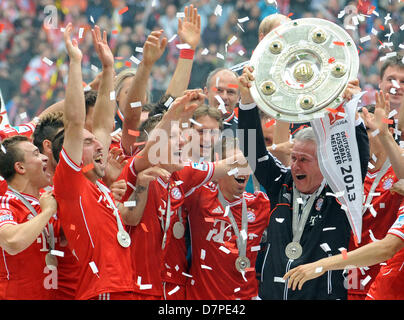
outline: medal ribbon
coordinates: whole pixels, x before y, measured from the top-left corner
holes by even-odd
[[[246,257],[247,245],[247,239],[243,239],[243,237],[241,237],[239,229],[234,217],[230,209],[229,207],[229,209],[228,216],[232,225],[232,227],[237,238],[236,242],[239,253],[239,257]],[[248,235],[248,226],[247,211],[247,207],[246,202],[243,195],[242,200],[242,215],[241,230],[245,230],[247,237]],[[219,201],[224,209],[225,209],[227,201],[224,197],[220,190],[220,188],[218,188],[218,197]]]
[[[304,230],[305,225],[315,200],[322,191],[325,185],[325,180],[324,178],[321,185],[314,194],[312,194],[303,209],[302,214],[299,220],[300,203],[299,205],[296,200],[300,197],[301,199],[301,194],[296,188],[293,182],[293,215],[292,220],[293,242],[299,243]]]
[[[106,187],[98,181],[96,181],[96,185],[97,185],[99,189],[103,194],[106,198],[113,210],[113,212],[116,218],[118,230],[125,233],[127,232],[125,231],[121,220],[118,211],[119,213],[119,211],[114,202],[110,196],[108,192],[109,191],[107,187]]]

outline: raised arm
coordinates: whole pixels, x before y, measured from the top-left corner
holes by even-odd
[[[156,142],[157,138],[162,131],[166,132],[168,138],[173,122],[184,121],[192,117],[192,115],[196,108],[203,103],[205,96],[197,90],[193,90],[188,92],[184,95],[176,99],[171,105],[168,110],[164,115],[162,119],[153,130],[149,134],[147,142],[145,146],[135,159],[134,166],[135,171],[138,173],[153,165],[152,164],[148,157],[149,152],[151,148]]]
[[[393,136],[389,130],[388,123],[389,119],[387,119],[390,111],[390,107],[389,94],[382,91],[379,93],[376,92],[376,99],[375,120],[376,128],[379,129],[379,133],[377,136],[381,143],[387,153],[394,171],[398,179],[404,179],[404,164],[403,151],[400,147],[395,141]]]
[[[191,4],[190,7],[185,6],[184,13],[185,15],[184,20],[178,19],[178,34],[182,44],[187,44],[191,47],[187,49],[181,49],[180,54],[175,71],[166,91],[166,95],[177,97],[181,96],[188,87],[192,69],[194,52],[200,41],[201,25],[201,18],[196,9]]]
[[[163,29],[158,31],[153,31],[148,37],[143,47],[143,59],[139,64],[135,75],[132,80],[128,93],[123,100],[124,119],[122,129],[122,138],[121,143],[125,154],[130,155],[131,153],[131,147],[136,141],[136,137],[130,134],[131,130],[138,130],[141,113],[141,107],[132,107],[130,103],[141,103],[141,106],[145,104],[147,100],[146,92],[148,80],[150,76],[152,68],[155,63],[162,55],[166,47],[167,42],[167,38],[160,39],[163,32]]]
[[[136,181],[136,188],[126,202],[125,202],[118,207],[124,222],[127,225],[131,225],[135,226],[139,224],[143,216],[144,209],[147,203],[148,196],[148,192],[149,184],[158,177],[161,177],[164,181],[168,181],[170,174],[167,170],[155,166],[144,170],[138,174]]]
[[[70,23],[65,27],[64,38],[67,51],[70,59],[69,66],[68,80],[66,90],[64,109],[64,123],[65,131],[63,147],[69,156],[76,164],[80,164],[82,160],[83,138],[83,130],[85,122],[85,103],[84,92],[82,84],[82,74],[81,69],[82,53],[78,47],[78,43],[76,39],[71,40],[72,24]]]
[[[269,192],[270,188],[278,184],[275,180],[281,182],[282,179],[277,179],[281,174],[286,172],[286,168],[267,150],[265,143],[258,111],[257,107],[250,93],[251,82],[254,78],[251,67],[245,67],[242,74],[239,78],[240,97],[241,96],[239,108],[239,119],[238,128],[242,130],[243,137],[242,141],[245,142],[240,146],[250,165],[254,169],[254,174],[261,185]],[[249,146],[248,131],[251,130],[255,130],[256,141],[256,145],[251,147]],[[255,153],[253,154],[249,154],[250,151]]]
[[[115,101],[113,90],[114,90],[114,58],[107,42],[107,34],[105,30],[102,35],[99,27],[96,25],[92,31],[93,45],[102,65],[102,74],[99,85],[96,102],[94,107],[93,122],[93,133],[97,139],[102,143],[104,149],[103,152],[105,160],[108,155],[108,151],[111,141],[111,133],[113,130],[114,125]]]

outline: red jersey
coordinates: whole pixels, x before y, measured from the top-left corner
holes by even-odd
[[[50,299],[50,287],[47,283],[46,279],[51,271],[46,266],[45,257],[49,249],[47,246],[45,235],[40,234],[37,239],[27,248],[21,252],[15,255],[10,255],[3,249],[1,249],[2,257],[0,260],[0,300],[10,299],[15,300],[35,300],[42,299],[46,300]],[[12,191],[7,190],[5,194],[0,197],[0,228],[7,224],[13,224],[15,225],[25,223],[34,217],[30,210],[16,197]],[[23,195],[31,204],[39,215],[41,211],[38,199],[24,193]]]
[[[380,171],[367,173],[364,183],[364,194],[369,197],[368,201],[371,206],[367,207],[362,219],[362,233],[360,246],[362,246],[384,237],[396,218],[399,207],[403,197],[397,193],[392,194],[389,190],[393,185],[398,180],[391,166],[389,166],[386,172],[380,180],[374,191],[370,194],[372,185]],[[352,272],[356,272],[355,283],[349,290],[349,295],[361,296],[364,300],[372,283],[379,272],[381,266],[378,264],[376,265],[358,269]],[[354,250],[356,247],[351,236],[349,251]],[[367,202],[365,200],[365,208]]]
[[[60,154],[60,160],[57,166],[53,180],[55,197],[58,203],[58,216],[61,222],[61,226],[68,241],[68,245],[73,255],[77,258],[80,269],[80,273],[75,299],[90,299],[103,293],[120,292],[133,292],[133,284],[130,253],[130,249],[120,246],[117,240],[118,227],[114,212],[107,200],[105,195],[98,186],[87,179],[82,172],[80,167],[71,160],[63,149]],[[113,198],[110,192],[109,197]]]
[[[247,207],[248,229],[246,257],[250,260],[250,267],[244,275],[236,269],[235,262],[239,255],[236,240],[235,232],[228,216],[224,215],[226,209],[221,204],[218,198],[218,188],[216,184],[211,182],[191,194],[185,201],[184,205],[189,212],[189,218],[192,248],[192,264],[189,272],[192,278],[188,278],[186,289],[186,299],[199,300],[250,299],[258,295],[258,284],[255,271],[255,264],[260,245],[261,237],[269,222],[270,216],[270,203],[266,194],[258,191],[253,194],[243,192]],[[238,230],[241,231],[242,211],[242,200],[238,199],[228,204],[237,224]]]
[[[177,239],[173,236],[173,225],[180,220],[178,210],[182,205],[186,193],[204,184],[210,180],[214,171],[213,163],[200,164],[196,163],[187,163],[183,169],[172,174],[167,185],[160,177],[155,181],[151,182],[149,186],[147,203],[144,210],[143,216],[138,226],[131,228],[130,232],[132,240],[135,245],[131,247],[132,259],[134,274],[134,280],[137,285],[135,289],[138,293],[146,295],[163,296],[163,282],[185,284],[187,271],[186,251],[185,238]],[[167,222],[168,186],[170,186],[170,202],[171,206],[168,224]],[[185,227],[186,222],[185,211],[182,210],[181,219]],[[163,244],[164,234],[166,239],[164,249]],[[134,185],[136,181],[127,181]]]
[[[370,289],[368,293],[367,299],[386,300],[404,300],[404,249],[399,250],[392,258],[388,260],[386,264],[381,267],[380,271]],[[397,236],[404,242],[404,202],[403,202],[399,212],[399,216],[387,233]]]

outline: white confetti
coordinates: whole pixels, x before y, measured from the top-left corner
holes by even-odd
[[[55,250],[51,250],[50,253],[55,256],[64,257],[64,253],[63,251]]]
[[[191,118],[189,120],[191,123],[200,127],[204,126],[203,125]]]
[[[193,276],[184,272],[182,272],[182,276],[183,275],[186,277],[192,278]]]
[[[206,256],[206,251],[203,249],[201,249],[201,253],[200,258],[202,260],[204,260]]]
[[[216,55],[217,58],[224,60],[225,59],[223,55],[221,53],[217,52]]]
[[[284,218],[275,218],[276,222],[281,223],[285,222],[284,221]]]
[[[218,4],[215,9],[214,12],[215,15],[217,16],[221,16],[222,14],[222,6]]]
[[[172,42],[177,36],[177,34],[173,35],[168,41],[168,43]]]
[[[285,280],[281,277],[274,277],[274,282],[285,283]]]
[[[371,40],[371,39],[370,35],[367,35],[367,36],[360,38],[360,42],[363,43],[367,41]]]
[[[52,62],[49,58],[45,57],[41,60],[49,66],[52,66],[53,62],[53,60]]]
[[[83,36],[84,30],[84,28],[79,28],[79,38],[80,40]]]
[[[112,101],[116,99],[115,91],[111,91],[110,94],[110,100]]]
[[[176,47],[181,50],[182,49],[189,49],[192,47],[187,43],[183,43],[181,44],[177,44]]]
[[[135,50],[136,52],[143,53],[143,48],[141,47],[136,47]]]
[[[98,273],[98,269],[94,261],[91,261],[90,263],[89,261],[89,265],[91,269],[94,274]]]
[[[368,275],[366,278],[361,281],[361,284],[364,286],[366,286],[371,279],[371,276]]]
[[[264,161],[269,160],[269,155],[265,155],[265,156],[258,158],[257,161],[260,162]]]
[[[239,286],[238,288],[236,288],[234,289],[234,293],[239,292],[241,290]]]
[[[124,207],[135,207],[136,205],[136,201],[125,201],[124,203]]]
[[[257,246],[252,246],[251,248],[251,252],[259,251],[261,248],[261,246],[259,245]]]
[[[90,20],[94,25],[95,22],[93,16],[90,15]]]
[[[206,265],[201,265],[202,270],[203,269],[212,270],[212,268]]]
[[[247,16],[239,19],[238,20],[239,23],[243,23],[249,21],[249,17]]]
[[[323,271],[323,267],[318,267],[315,269],[315,273],[321,273]]]
[[[183,12],[177,12],[176,15],[177,18],[185,18],[185,13]]]
[[[327,243],[324,243],[320,244],[320,247],[326,252],[332,251],[331,250],[331,249]]]
[[[379,132],[379,129],[377,129],[371,132],[372,137],[374,137],[379,134],[380,130]]]
[[[228,254],[232,253],[231,252],[229,249],[223,246],[220,246],[219,249],[220,250],[225,253]]]
[[[233,175],[236,175],[238,172],[238,168],[234,168],[230,170],[226,173],[230,176]]]
[[[168,295],[171,295],[177,292],[178,290],[179,292],[180,286],[177,285],[175,288],[168,292]]]
[[[96,73],[98,73],[99,70],[98,67],[92,64],[91,65],[91,70],[95,72]]]
[[[142,105],[141,101],[136,101],[138,102],[132,102],[130,103],[130,107],[133,108],[141,107]]]
[[[236,36],[232,36],[232,38],[227,42],[230,47],[237,39],[237,37]]]
[[[139,59],[132,55],[130,58],[131,61],[138,65],[138,63],[139,65],[141,61]]]
[[[207,55],[209,52],[210,51],[206,48],[204,48],[201,53],[201,55]]]

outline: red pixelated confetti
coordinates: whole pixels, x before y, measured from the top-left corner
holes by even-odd
[[[334,63],[335,62],[335,58],[334,57],[330,57],[332,58],[329,58],[328,63]]]
[[[121,15],[126,12],[128,11],[128,7],[127,6],[125,7],[118,11],[120,12],[117,12]]]
[[[333,44],[340,46],[345,46],[345,43],[343,42],[338,41],[334,41]]]

